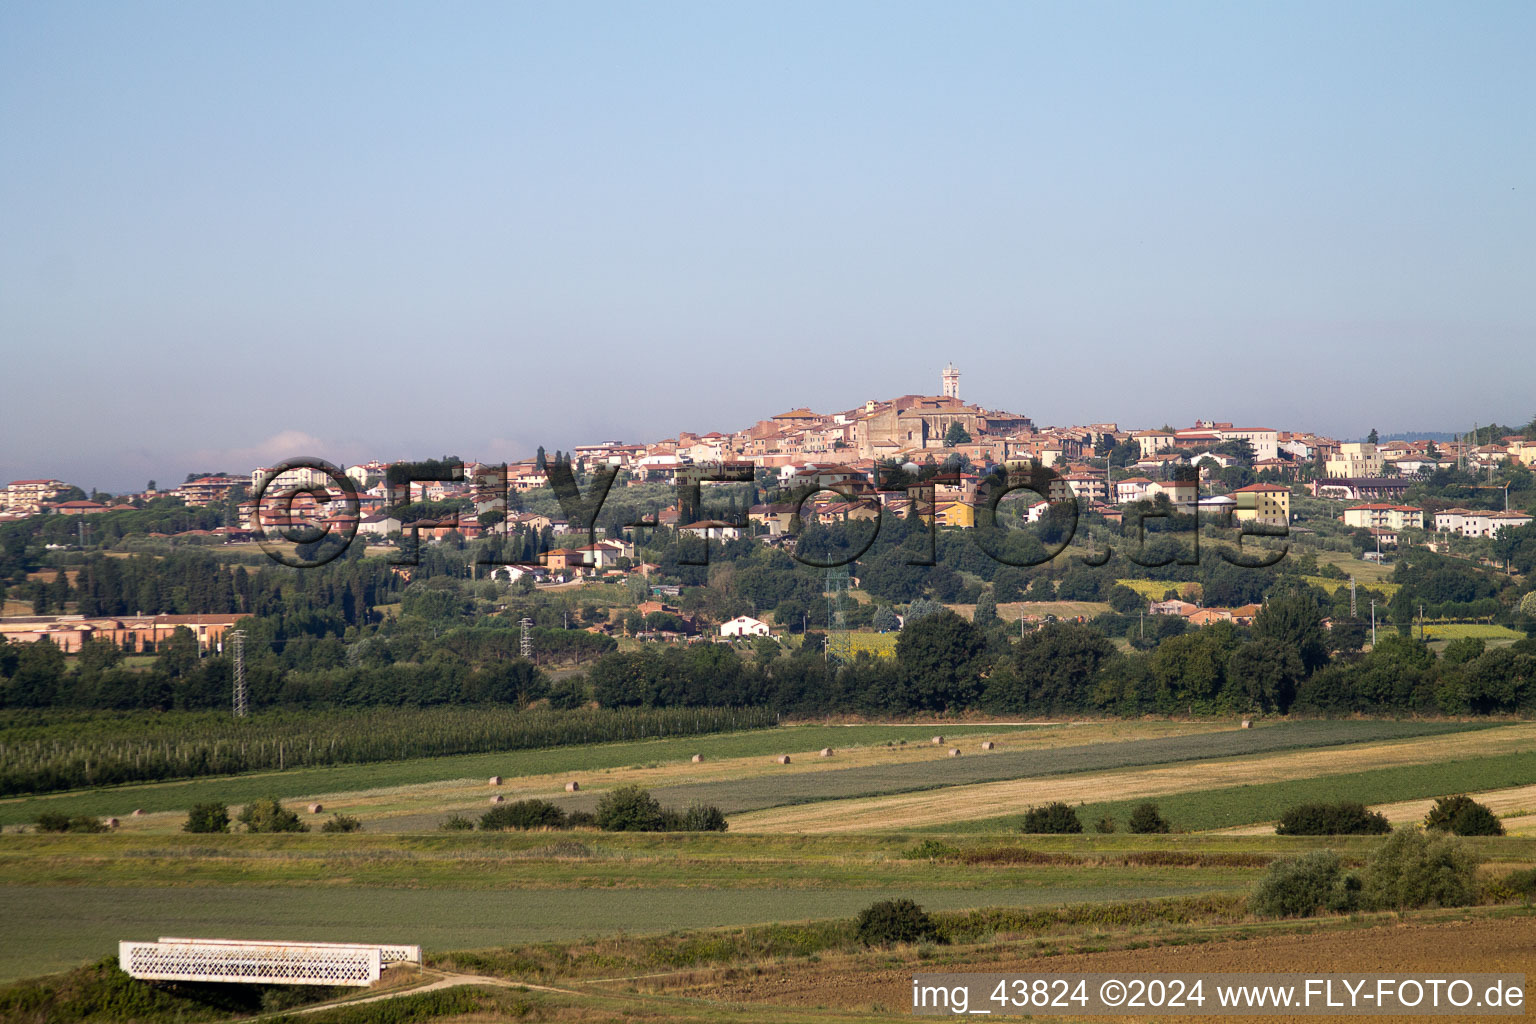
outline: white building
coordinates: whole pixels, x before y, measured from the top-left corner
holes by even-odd
[[[770,628],[766,623],[749,616],[739,616],[719,625],[719,636],[726,637],[765,636],[770,635]]]

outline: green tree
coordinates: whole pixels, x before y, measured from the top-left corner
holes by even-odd
[[[998,615],[996,602],[990,591],[986,591],[979,597],[975,606],[972,622],[978,629],[987,630],[1002,624]]]
[[[1367,437],[1367,443],[1374,445],[1379,443],[1379,434],[1376,428],[1373,427],[1370,431]]]
[[[224,833],[229,831],[230,819],[227,806],[217,802],[193,804],[182,830],[189,833]]]
[[[597,826],[605,831],[660,831],[665,822],[664,816],[658,801],[645,789],[637,785],[626,785],[610,790],[600,798],[596,812]]]
[[[275,795],[257,799],[246,805],[236,819],[246,826],[247,832],[258,833],[308,832],[310,827],[300,821],[296,813],[283,807],[279,799]]]
[[[933,942],[939,943],[944,941],[935,922],[920,906],[910,899],[878,901],[861,911],[856,922],[856,936],[865,946],[886,946],[901,943]]]
[[[1311,673],[1326,663],[1328,658],[1326,636],[1322,622],[1324,615],[1323,609],[1311,592],[1300,593],[1270,598],[1254,619],[1252,633],[1256,640],[1272,639],[1296,652],[1305,671]]]
[[[1367,906],[1374,909],[1399,910],[1428,906],[1452,907],[1469,905],[1476,900],[1475,877],[1478,861],[1457,838],[1432,839],[1417,829],[1405,828],[1392,832],[1368,863],[1363,896]]]
[[[938,711],[971,706],[980,691],[980,674],[986,642],[979,629],[953,612],[943,610],[906,624],[898,636],[896,654],[903,691],[909,707]]]
[[[1021,832],[1028,834],[1077,834],[1083,831],[1081,823],[1074,809],[1066,803],[1058,801],[1044,805],[1031,807],[1026,811],[1021,826]]]
[[[1333,851],[1317,851],[1298,858],[1280,860],[1273,863],[1253,894],[1250,905],[1256,915],[1271,917],[1296,917],[1309,916],[1324,910],[1347,913],[1358,905],[1361,886],[1358,879],[1343,872],[1340,858]]]
[[[947,448],[953,448],[959,445],[971,443],[972,439],[970,434],[957,421],[950,425],[943,438],[943,446]]]
[[[1486,806],[1465,794],[1439,797],[1426,816],[1424,826],[1427,830],[1448,832],[1460,836],[1499,836],[1505,834],[1505,829],[1498,817]]]
[[[1129,819],[1129,829],[1132,833],[1143,834],[1165,834],[1171,831],[1168,823],[1160,814],[1157,804],[1150,802],[1146,802],[1138,805],[1132,812]]]

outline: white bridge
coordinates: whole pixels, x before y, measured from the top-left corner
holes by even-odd
[[[190,981],[366,987],[379,979],[385,966],[399,962],[421,963],[421,946],[160,937],[157,942],[122,941],[119,945],[119,967],[132,977],[144,980]]]

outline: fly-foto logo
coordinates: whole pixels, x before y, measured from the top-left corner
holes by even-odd
[[[335,465],[319,458],[299,457],[283,461],[265,473],[254,495],[257,540],[269,557],[284,565],[305,568],[322,566],[345,553],[357,535],[361,500],[355,482]],[[826,556],[794,546],[787,551],[797,562],[817,569],[849,566],[869,550],[896,503],[926,526],[925,552],[908,561],[912,566],[935,565],[940,488],[959,484],[959,474],[910,465],[883,468],[873,476],[849,469],[839,472],[837,479],[800,484],[779,499],[790,535],[801,535],[819,502],[833,500],[842,506],[842,520],[860,523],[860,536]],[[1020,568],[1043,564],[1062,554],[1077,533],[1080,516],[1078,497],[1056,470],[1033,463],[1026,466],[1000,467],[974,481],[972,540],[986,556]],[[1189,499],[1178,505],[1150,503],[1124,520],[1127,532],[1134,532],[1136,543],[1127,545],[1126,558],[1146,568],[1199,563],[1200,518],[1197,489],[1189,485]],[[388,512],[405,507],[425,484],[471,485],[476,495],[498,497],[504,505],[510,493],[507,466],[479,466],[468,481],[462,461],[393,464],[388,481]],[[596,540],[597,520],[620,470],[604,465],[587,474],[584,491],[569,461],[556,459],[545,464],[545,477],[574,535],[590,547]],[[733,531],[748,530],[748,522],[711,518],[703,499],[703,484],[753,483],[755,468],[751,463],[718,462],[688,465],[677,470],[675,486],[678,523],[703,520]],[[1239,524],[1235,548],[1218,547],[1218,558],[1240,568],[1267,568],[1284,559],[1289,547],[1244,553],[1243,537],[1287,537],[1287,526],[1245,520]],[[1005,510],[1005,500],[1034,497],[1028,521],[1049,517],[1056,542],[1040,551],[1022,553],[1008,541],[1020,528]],[[1150,559],[1142,555],[1149,520],[1184,516],[1189,525],[1178,532],[1188,545]],[[420,521],[400,522],[401,552],[394,564],[417,565],[420,533],[428,525]],[[616,524],[621,531],[657,528],[660,516],[654,513]],[[479,553],[479,565],[535,565],[488,550]],[[1114,550],[1109,546],[1079,558],[1089,568],[1106,565]],[[432,527],[456,529],[461,525],[457,510],[430,521]],[[680,564],[708,564],[707,543],[698,559],[679,558]],[[305,509],[295,507],[303,495]]]

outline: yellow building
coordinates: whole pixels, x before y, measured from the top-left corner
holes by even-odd
[[[938,504],[935,515],[937,525],[963,528],[975,528],[976,505],[962,500]]]
[[[1253,521],[1266,525],[1284,526],[1288,524],[1290,516],[1289,505],[1290,489],[1279,484],[1257,483],[1238,489],[1231,495],[1238,501],[1233,513],[1239,521]]]
[[[1325,475],[1330,478],[1360,478],[1381,477],[1383,467],[1383,459],[1375,444],[1364,442],[1342,443],[1337,454],[1327,459],[1325,463]]]

